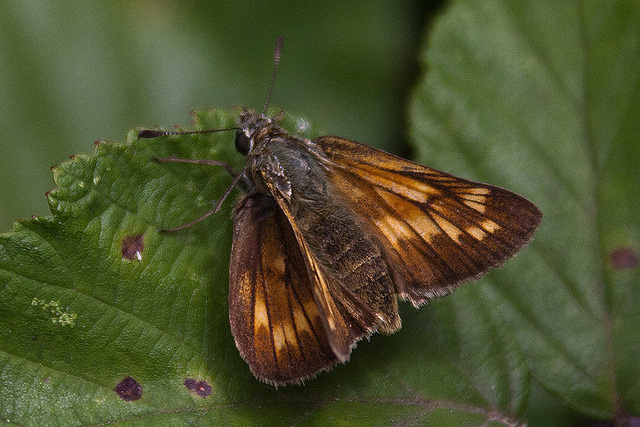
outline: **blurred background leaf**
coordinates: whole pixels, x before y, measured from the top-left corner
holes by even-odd
[[[429,70],[413,95],[411,124],[419,160],[439,168],[506,187],[534,200],[546,215],[531,247],[516,260],[523,270],[499,269],[487,278],[496,285],[460,289],[459,294],[473,293],[475,305],[484,301],[510,327],[537,382],[584,414],[624,422],[626,416],[640,414],[640,344],[636,323],[640,315],[640,269],[637,264],[640,247],[640,79],[640,4],[636,1],[580,1],[482,2],[458,1],[436,20],[422,59]]]
[[[417,73],[417,52],[427,15],[435,11],[440,1],[342,2],[278,1],[258,4],[249,1],[183,2],[160,1],[43,1],[23,2],[3,1],[0,19],[0,208],[0,230],[9,230],[13,220],[33,214],[41,215],[49,212],[43,194],[52,187],[49,167],[78,152],[90,152],[94,140],[121,140],[123,133],[133,126],[186,123],[188,111],[202,108],[243,106],[260,108],[264,103],[271,73],[274,40],[280,35],[285,36],[285,49],[271,106],[306,114],[330,132],[402,153],[407,153],[405,108],[408,92]]]

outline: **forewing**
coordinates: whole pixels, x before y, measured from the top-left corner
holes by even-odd
[[[534,204],[526,199],[502,188],[466,180],[392,155],[344,138],[326,136],[313,140],[327,156],[327,175],[347,204],[369,224],[373,235],[377,237],[394,272],[394,280],[400,297],[409,299],[416,305],[449,292],[458,284],[479,276],[490,268],[501,264],[529,242],[543,215]]]
[[[238,205],[234,213],[234,232],[230,266],[229,310],[231,330],[240,353],[256,377],[270,384],[281,385],[300,382],[332,367],[338,361],[329,345],[312,290],[305,262],[288,222],[271,197],[261,194],[253,194],[244,198]]]

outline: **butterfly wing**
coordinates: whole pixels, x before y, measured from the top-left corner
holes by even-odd
[[[345,287],[337,277],[330,264],[323,262],[318,258],[328,255],[324,253],[317,254],[310,248],[306,237],[299,227],[290,209],[289,203],[276,187],[272,181],[265,179],[265,183],[275,200],[291,230],[306,266],[312,294],[317,305],[330,348],[341,363],[348,361],[353,348],[358,341],[373,334],[387,318],[381,313],[377,312],[359,296],[351,290]]]
[[[294,382],[299,382],[333,366],[338,360],[329,345],[314,296],[306,265],[291,228],[272,198],[263,194],[251,194],[238,203],[234,213],[234,234],[230,265],[230,286],[229,297],[231,330],[240,353],[256,377],[275,386]]]
[[[354,295],[341,287],[325,269],[311,252],[299,231],[271,196],[257,193],[246,196],[238,205],[234,213],[234,233],[230,264],[230,290],[229,297],[231,330],[240,353],[256,377],[273,385],[298,383],[330,368],[338,362],[346,362],[356,342],[374,332],[378,317]]]
[[[348,205],[368,224],[372,233],[378,240],[394,275],[394,280],[399,296],[418,305],[431,298],[443,295],[453,290],[456,285],[484,274],[491,267],[499,266],[529,242],[543,215],[534,204],[526,199],[502,188],[466,180],[395,156],[377,149],[339,137],[325,136],[312,140],[327,156],[327,175]]]

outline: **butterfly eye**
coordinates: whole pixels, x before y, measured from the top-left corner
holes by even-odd
[[[251,139],[242,131],[238,131],[236,135],[235,144],[237,151],[241,153],[242,155],[247,156],[251,149],[253,144]]]

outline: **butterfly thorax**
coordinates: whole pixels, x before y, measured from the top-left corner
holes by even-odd
[[[240,123],[246,125],[239,130],[250,138],[250,150],[247,154],[247,162],[243,172],[252,184],[252,192],[271,194],[275,191],[282,197],[295,205],[298,200],[320,203],[328,198],[328,185],[323,164],[324,155],[315,145],[312,141],[293,135],[278,125],[275,119],[256,116],[246,117],[241,116]]]

